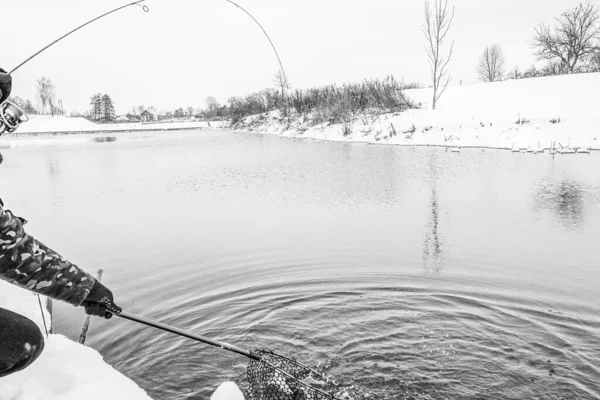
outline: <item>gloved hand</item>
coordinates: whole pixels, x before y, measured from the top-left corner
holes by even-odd
[[[118,312],[123,310],[115,304],[114,301],[112,292],[98,281],[96,281],[92,289],[86,298],[82,303],[82,305],[85,309],[86,313],[90,315],[99,316],[108,319],[112,317],[111,311]]]
[[[10,95],[12,86],[12,78],[6,71],[1,68],[0,69],[0,104],[1,104],[6,100],[7,100]]]

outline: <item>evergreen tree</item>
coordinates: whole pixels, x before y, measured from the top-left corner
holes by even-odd
[[[103,115],[103,118],[107,121],[111,121],[115,119],[115,112],[114,105],[111,98],[108,94],[104,94],[101,99]]]
[[[91,107],[91,116],[94,121],[99,120],[102,116],[102,96],[99,92],[91,97],[90,103]]]

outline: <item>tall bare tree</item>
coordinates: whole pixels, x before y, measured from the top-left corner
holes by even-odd
[[[493,45],[491,46],[487,46],[480,57],[477,69],[477,74],[480,80],[484,82],[492,82],[501,80],[505,72],[505,57],[500,45]]]
[[[45,77],[43,77],[37,80],[37,87],[36,87],[38,99],[39,98],[42,112],[43,114],[46,109],[49,105],[52,109],[52,100],[55,95],[55,87],[51,80]]]
[[[450,80],[449,64],[452,56],[454,43],[452,43],[447,54],[444,54],[442,47],[452,23],[454,16],[454,6],[450,11],[447,0],[434,0],[434,6],[433,11],[430,6],[430,2],[425,0],[425,24],[422,29],[427,41],[426,49],[429,60],[429,62],[433,84],[433,99],[432,108],[435,110],[437,102],[445,90]]]
[[[207,112],[211,117],[215,117],[218,109],[220,108],[220,105],[215,97],[209,95],[206,99]]]
[[[281,99],[284,99],[285,95],[285,91],[289,89],[289,82],[287,76],[282,72],[284,71],[280,70],[278,72],[274,74],[273,81],[273,83],[277,88],[281,90]]]
[[[194,107],[190,106],[189,105],[186,109],[188,117],[190,117],[191,118],[194,114]]]
[[[572,9],[565,11],[559,18],[555,18],[555,26],[551,27],[542,23],[535,28],[535,35],[531,44],[535,51],[535,54],[539,60],[560,60],[569,73],[573,73],[577,65],[600,51],[600,6],[593,5],[589,2],[581,3]]]

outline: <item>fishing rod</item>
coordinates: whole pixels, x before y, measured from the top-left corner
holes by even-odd
[[[146,5],[140,5],[147,0],[138,0],[116,8],[101,15],[81,25],[55,40],[13,68],[9,73],[10,76],[17,70],[32,59],[44,51],[65,38],[86,26],[102,18],[126,8],[136,5],[140,7],[145,12],[149,12],[149,7]],[[238,8],[248,15],[260,28],[268,40],[275,53],[285,81],[287,81],[286,75],[278,52],[272,40],[266,31],[256,18],[245,9],[238,4],[231,0],[224,0]]]
[[[13,133],[21,123],[26,122],[28,118],[25,112],[13,102],[7,100],[0,105],[0,135],[5,132]],[[7,75],[11,75],[21,67],[46,50],[67,37],[88,25],[109,15],[129,7],[137,5],[145,12],[149,12],[149,6],[140,4],[147,0],[139,0],[120,6],[86,22],[58,38],[35,53],[13,68]],[[278,52],[272,40],[266,31],[256,18],[245,9],[238,4],[231,0],[225,0],[229,3],[237,7],[249,16],[260,28],[269,41],[278,61],[284,81],[287,83],[287,78]]]
[[[118,317],[152,327],[184,337],[213,346],[242,355],[252,360],[248,367],[247,374],[253,396],[267,400],[274,398],[279,399],[282,392],[290,396],[310,395],[312,400],[343,400],[332,394],[303,382],[311,377],[316,377],[328,381],[323,375],[301,364],[294,360],[277,354],[267,350],[249,351],[230,344],[214,340],[198,335],[158,322],[107,306],[108,310]],[[305,397],[292,397],[296,398],[307,398]]]
[[[21,107],[10,101],[8,99],[0,105],[0,135],[6,132],[10,133],[15,132],[21,123],[28,121],[28,117]],[[13,68],[7,75],[11,75],[20,68],[34,58],[55,44],[84,27],[102,18],[125,8],[136,5],[140,6],[144,12],[148,12],[149,8],[145,5],[141,5],[139,4],[147,0],[138,0],[116,8],[88,21],[60,37],[41,49]]]
[[[41,53],[47,49],[65,38],[73,33],[94,22],[104,17],[123,9],[134,5],[138,5],[147,0],[140,0],[121,6],[103,14],[81,25],[62,36],[57,39],[46,46],[34,54],[12,69],[9,73],[11,75],[22,66]],[[148,6],[145,5],[143,6],[140,5],[144,12],[148,12],[149,10]]]
[[[287,85],[287,75],[286,75],[280,58],[278,52],[271,39],[265,30],[259,22],[246,10],[242,7],[236,3],[230,0],[225,0],[228,2],[232,4],[240,9],[245,13],[258,25],[265,35],[269,41],[274,51],[276,56],[283,75],[284,81]]]

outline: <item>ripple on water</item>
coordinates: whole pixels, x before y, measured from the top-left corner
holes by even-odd
[[[473,399],[477,398],[504,399],[530,398],[543,399],[569,398],[592,399],[599,395],[599,385],[594,377],[600,376],[598,361],[593,356],[600,347],[599,339],[592,334],[600,329],[600,322],[542,310],[536,302],[499,292],[482,292],[478,289],[465,290],[463,285],[446,284],[443,289],[421,287],[423,277],[392,277],[405,285],[389,286],[368,286],[354,280],[336,281],[336,291],[328,290],[334,283],[325,280],[312,282],[290,281],[283,285],[271,283],[236,289],[204,298],[201,304],[189,304],[180,313],[156,313],[159,320],[250,349],[265,348],[293,357],[334,377],[340,388],[356,394],[363,391],[375,399]],[[118,368],[125,371],[137,370],[144,382],[170,398],[187,398],[180,390],[189,386],[196,397],[209,396],[213,388],[225,379],[235,379],[243,386],[246,362],[243,358],[159,332],[147,332],[143,327],[129,327],[126,333],[118,333],[107,352],[123,352]],[[132,349],[130,338],[143,337]]]
[[[264,347],[290,354],[333,375],[342,387],[367,392],[372,399],[600,399],[600,324],[598,315],[600,208],[597,153],[584,157],[533,157],[497,151],[462,151],[459,158],[440,150],[283,140],[278,138],[204,130],[197,132],[120,134],[114,143],[58,141],[53,145],[2,149],[2,199],[31,222],[35,234],[87,269],[102,265],[107,283],[125,310],[247,348]],[[87,342],[102,353],[106,360],[146,389],[155,399],[206,399],[221,382],[232,378],[242,384],[247,361],[232,354],[126,321],[93,324]],[[56,329],[76,339],[81,320],[67,317]]]

